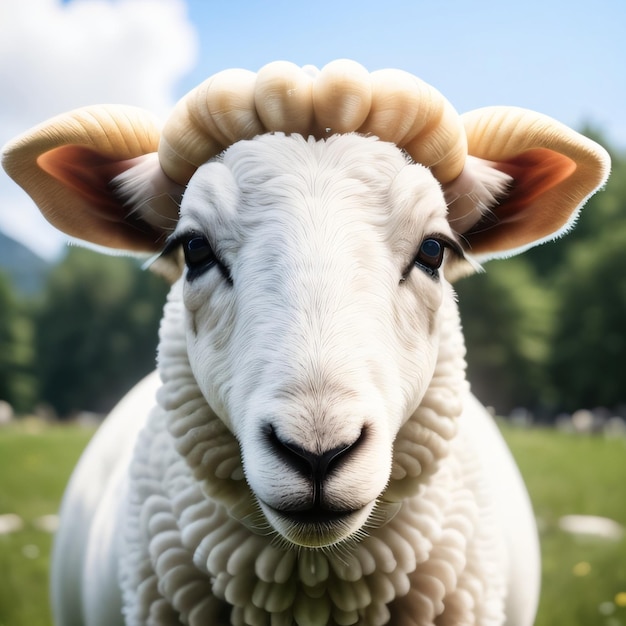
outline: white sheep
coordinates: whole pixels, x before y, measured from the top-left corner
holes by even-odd
[[[337,61],[317,73],[281,61],[258,72],[226,71],[211,78],[181,100],[162,130],[146,112],[126,107],[89,107],[53,119],[12,142],[4,152],[4,168],[30,193],[50,221],[70,235],[100,246],[136,252],[165,250],[157,264],[175,278],[161,327],[158,371],[134,388],[107,419],[77,466],[64,500],[52,567],[53,606],[59,625],[171,624],[332,625],[531,625],[539,590],[539,552],[532,509],[518,471],[491,418],[470,393],[465,378],[464,345],[451,280],[477,267],[475,260],[508,255],[564,232],[586,198],[605,182],[610,160],[601,147],[547,117],[524,110],[498,106],[459,116],[438,92],[409,74],[391,69],[370,74],[355,62]]]

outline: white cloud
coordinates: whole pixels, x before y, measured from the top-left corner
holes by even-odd
[[[186,6],[183,0],[74,0],[66,4],[59,0],[0,1],[0,145],[32,126],[54,115],[83,105],[115,102],[143,107],[164,116],[173,104],[176,84],[193,66],[197,53],[197,35],[186,14]],[[0,228],[48,258],[59,250],[63,238],[45,222],[27,196],[2,172],[0,176]]]

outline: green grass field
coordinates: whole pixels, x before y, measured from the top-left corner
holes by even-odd
[[[576,538],[559,530],[557,523],[560,516],[568,514],[589,514],[607,516],[626,525],[626,440],[573,436],[549,430],[516,430],[505,427],[505,434],[528,484],[540,524],[543,556],[543,578],[542,597],[537,626],[626,626],[626,537],[619,541]],[[41,516],[55,512],[69,474],[92,432],[75,426],[44,426],[29,422],[0,428],[0,514],[15,513],[25,520],[24,529],[0,536],[0,626],[51,626],[47,590],[47,576],[51,538],[49,534],[36,528],[35,521]]]

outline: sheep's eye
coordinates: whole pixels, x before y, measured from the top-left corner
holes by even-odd
[[[423,240],[416,256],[414,260],[414,264],[427,273],[434,277],[438,277],[438,271],[443,261],[445,248],[445,244],[441,241],[435,238],[430,237]]]
[[[182,241],[185,262],[191,275],[190,279],[198,275],[207,270],[218,262],[209,243],[205,237],[200,235],[194,235]]]

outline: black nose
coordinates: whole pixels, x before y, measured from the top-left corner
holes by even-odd
[[[362,429],[357,439],[351,442],[327,450],[321,453],[312,452],[291,441],[281,438],[271,424],[266,430],[268,440],[273,451],[286,463],[301,475],[312,482],[314,490],[313,505],[321,503],[323,485],[329,474],[336,470],[339,465],[362,444],[365,438],[365,428]]]

